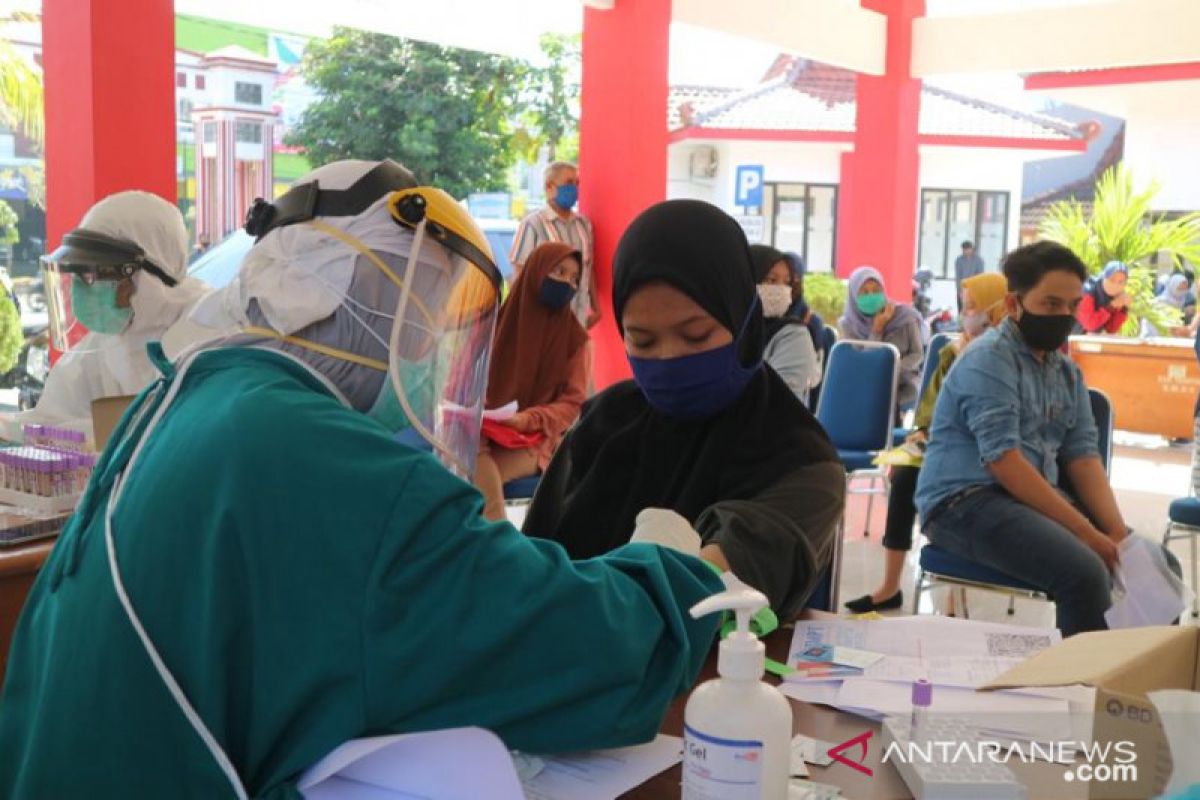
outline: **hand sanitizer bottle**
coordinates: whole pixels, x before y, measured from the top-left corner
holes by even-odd
[[[727,590],[697,604],[689,610],[694,618],[731,609],[736,615],[736,631],[719,643],[718,678],[702,684],[693,691],[685,709],[685,742],[682,795],[684,800],[786,800],[788,793],[792,715],[789,702],[775,687],[763,682],[765,647],[748,629],[753,614],[768,605],[765,595],[745,585],[730,573],[724,573]]]

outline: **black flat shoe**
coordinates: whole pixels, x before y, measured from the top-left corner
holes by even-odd
[[[868,613],[874,611],[899,609],[903,603],[903,593],[900,589],[892,596],[877,603],[873,601],[872,596],[868,594],[854,600],[849,601],[844,604],[847,609],[854,613]]]

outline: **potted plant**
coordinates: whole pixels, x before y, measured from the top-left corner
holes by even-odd
[[[1155,296],[1156,269],[1148,263],[1156,256],[1169,258],[1172,265],[1191,272],[1191,264],[1200,263],[1200,213],[1191,213],[1172,219],[1151,212],[1150,205],[1160,187],[1155,182],[1140,192],[1135,190],[1131,172],[1121,164],[1104,172],[1097,182],[1095,197],[1090,213],[1077,200],[1062,201],[1051,205],[1041,227],[1041,236],[1067,246],[1081,258],[1093,275],[1099,273],[1108,262],[1117,260],[1130,266],[1127,290],[1132,299],[1128,318],[1120,333],[1126,336],[1138,336],[1144,320],[1163,332],[1179,326],[1182,320],[1179,311],[1158,301]]]

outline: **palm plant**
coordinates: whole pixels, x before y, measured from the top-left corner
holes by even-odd
[[[39,150],[44,146],[43,91],[41,76],[16,50],[7,39],[0,38],[0,123],[13,130],[18,130],[38,144]],[[38,22],[38,16],[27,12],[13,12],[0,17],[0,27],[11,23]]]
[[[1121,331],[1122,335],[1137,336],[1143,320],[1164,331],[1181,323],[1180,312],[1155,299],[1155,269],[1147,263],[1157,255],[1169,258],[1173,266],[1191,270],[1190,264],[1200,264],[1200,213],[1192,213],[1173,219],[1151,212],[1151,203],[1160,188],[1156,182],[1141,191],[1135,190],[1132,175],[1124,165],[1117,165],[1104,173],[1097,182],[1095,197],[1090,214],[1077,200],[1062,201],[1051,205],[1041,227],[1041,236],[1067,246],[1081,258],[1092,274],[1099,273],[1108,262],[1118,260],[1130,266],[1128,292],[1132,300],[1129,316]]]

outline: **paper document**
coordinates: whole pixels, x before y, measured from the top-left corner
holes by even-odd
[[[909,466],[920,467],[923,463],[925,449],[923,444],[907,443],[895,448],[879,452],[873,460],[873,464],[879,466]]]
[[[517,401],[513,401],[503,406],[495,409],[485,409],[482,414],[482,418],[500,422],[510,419],[518,413],[518,405]]]
[[[804,779],[793,778],[789,783],[788,800],[834,800],[841,797],[841,789],[836,786]]]
[[[499,800],[523,800],[524,796],[507,749],[495,734],[480,728],[462,728],[432,732],[357,739],[340,746],[307,771],[298,782],[297,788],[309,800],[380,800],[402,798],[429,800],[473,800],[482,796]]]
[[[1072,732],[1068,701],[1010,691],[985,692],[953,687],[935,687],[930,713],[960,715],[977,728],[1003,732],[1038,740],[1052,740],[1069,736]],[[859,679],[844,682],[837,696],[838,706],[872,709],[886,716],[907,716],[912,710],[912,688],[906,684]]]
[[[791,743],[793,758],[798,757],[805,762],[821,766],[828,766],[833,763],[833,759],[828,755],[828,751],[834,747],[833,743],[815,739],[802,735],[795,735]]]
[[[682,761],[683,745],[682,738],[660,734],[649,744],[609,750],[596,751],[574,755],[541,756],[545,763],[544,769],[533,779],[525,782],[523,787],[528,800],[611,800],[633,789],[660,773]],[[479,797],[493,797],[482,793]]]
[[[1119,543],[1119,560],[1114,580],[1114,602],[1104,615],[1109,628],[1120,628],[1170,624],[1184,612],[1191,603],[1191,592],[1169,568],[1161,547],[1156,543],[1136,535],[1129,535]]]
[[[859,649],[887,655],[923,659],[946,656],[1023,659],[1061,642],[1061,633],[1055,628],[1037,628],[933,616],[897,617],[874,621],[839,619],[796,622],[789,658],[789,666],[801,660],[805,650],[826,645]]]

